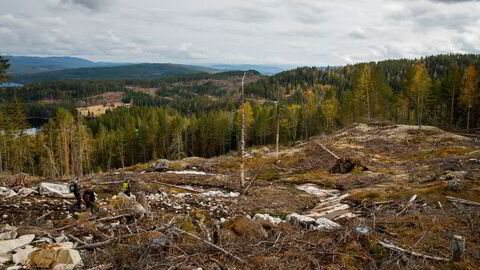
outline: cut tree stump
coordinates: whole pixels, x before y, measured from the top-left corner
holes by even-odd
[[[352,172],[353,170],[357,168],[361,171],[366,171],[369,169],[368,168],[362,165],[360,161],[352,159],[347,156],[343,157],[345,158],[337,159],[334,165],[329,170],[330,173],[339,173],[344,174]]]
[[[356,167],[362,171],[366,171],[369,169],[368,168],[362,165],[360,161],[353,159],[349,158],[351,157],[345,156],[344,158],[340,158],[337,154],[330,150],[324,145],[318,142],[314,142],[318,145],[325,151],[331,155],[335,160],[335,163],[329,170],[330,173],[339,173],[344,174],[352,172]]]
[[[453,237],[452,246],[453,253],[452,260],[455,261],[461,261],[463,258],[465,251],[465,238],[461,236],[457,235],[454,235]]]

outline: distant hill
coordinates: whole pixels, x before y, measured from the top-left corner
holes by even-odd
[[[42,72],[53,71],[67,69],[71,69],[91,67],[100,67],[111,66],[126,65],[121,63],[97,62],[86,60],[81,58],[71,57],[43,57],[21,56],[6,56],[6,58],[10,60],[9,62],[11,65],[8,71],[9,74],[28,74]]]
[[[134,64],[111,67],[94,67],[73,69],[69,69],[36,73],[32,74],[13,74],[13,81],[21,83],[25,83],[43,81],[66,80],[99,80],[122,79],[155,79],[168,76],[186,75],[200,73],[215,73],[219,70],[198,66],[185,65],[164,63],[165,64]]]
[[[265,75],[273,75],[289,69],[293,67],[282,66],[260,65],[238,64],[240,65],[218,64],[214,64],[212,65],[206,65],[206,67],[224,71],[244,71],[255,70]]]

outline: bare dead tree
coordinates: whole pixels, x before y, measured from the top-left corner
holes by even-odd
[[[245,108],[244,87],[244,82],[246,74],[246,72],[245,72],[242,79],[242,91],[241,95],[242,105],[242,118],[241,139],[241,159],[242,157],[241,164],[241,186],[244,187],[245,183],[245,132],[246,124],[245,113],[246,115]]]
[[[276,155],[275,153],[276,158],[276,162],[279,163],[279,139],[280,125],[279,108],[279,102],[278,97],[276,103],[275,101],[276,111],[276,119],[277,123],[276,134]]]

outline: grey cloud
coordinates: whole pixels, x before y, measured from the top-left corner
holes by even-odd
[[[325,21],[325,17],[326,12],[324,9],[312,4],[304,5],[294,5],[290,4],[288,5],[287,6],[288,12],[292,13],[294,17],[294,19],[298,21],[299,22],[306,24],[317,24]]]
[[[480,45],[479,47],[480,41],[480,32],[476,32],[478,33],[465,33],[461,34],[455,38],[454,43],[456,47],[460,50],[464,52],[476,53],[480,53]]]
[[[467,6],[461,6],[454,8],[453,7],[439,6],[431,2],[424,2],[410,2],[410,4],[405,6],[401,9],[387,14],[386,19],[409,24],[413,23],[415,30],[422,31],[429,31],[433,28],[441,28],[453,30],[461,32],[465,30],[465,28],[476,24],[480,19],[477,12],[475,12]],[[466,1],[441,1],[437,0],[433,2],[468,2]]]
[[[471,2],[480,1],[478,0],[429,0],[433,2],[449,3],[456,3]]]
[[[197,14],[203,17],[207,17],[217,19],[229,21],[236,21],[244,23],[264,23],[270,21],[275,15],[266,10],[259,9],[254,7],[233,7],[231,8],[227,8],[221,9],[211,10],[200,12]]]
[[[108,7],[112,2],[111,0],[61,0],[59,5],[68,6],[75,6],[85,8],[89,10],[96,11],[102,10]]]
[[[480,1],[416,0],[247,0],[238,1],[212,0],[181,0],[169,1],[147,0],[22,0],[2,6],[0,13],[0,53],[50,55],[74,55],[102,61],[158,61],[193,63],[211,62],[250,63],[261,63],[265,61],[310,65],[323,64],[337,65],[356,61],[418,56],[446,52],[479,52],[480,36]]]
[[[362,28],[357,28],[348,34],[347,36],[354,39],[366,39],[368,38],[365,32]]]

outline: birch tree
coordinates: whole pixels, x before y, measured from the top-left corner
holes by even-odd
[[[475,65],[470,65],[465,72],[464,82],[462,91],[460,94],[460,101],[467,109],[467,125],[466,123],[467,130],[470,129],[470,118],[471,110],[475,103],[479,95],[478,90],[478,82],[476,73],[477,73]]]
[[[414,76],[412,82],[410,86],[410,90],[413,95],[415,99],[416,123],[421,127],[422,123],[424,106],[426,95],[429,91],[432,84],[431,80],[428,74],[428,71],[424,63],[419,63],[415,65],[415,71]]]

